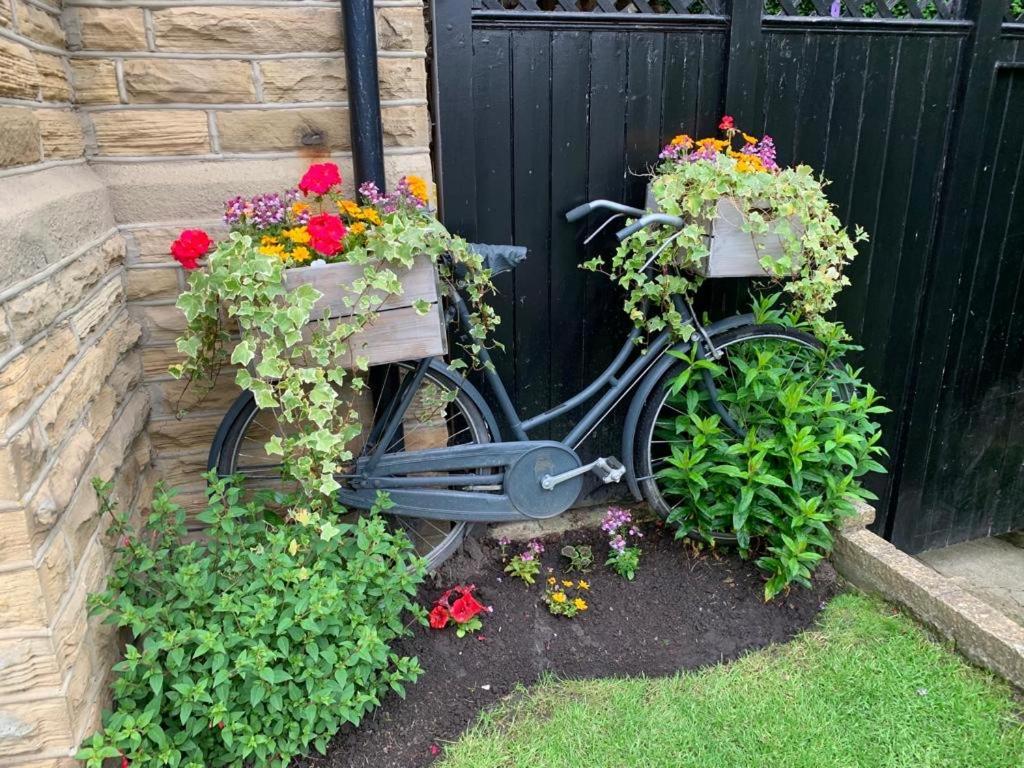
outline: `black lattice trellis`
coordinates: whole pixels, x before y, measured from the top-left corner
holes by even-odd
[[[613,13],[723,15],[728,12],[728,0],[477,0],[479,7],[489,10],[508,11],[586,12],[599,13]]]
[[[765,0],[765,14],[772,16],[811,16],[857,18],[901,18],[926,19],[963,19],[963,0]]]

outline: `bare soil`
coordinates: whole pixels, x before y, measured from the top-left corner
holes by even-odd
[[[627,582],[602,565],[608,549],[600,530],[577,530],[545,542],[544,565],[563,575],[567,562],[557,551],[567,543],[589,543],[598,563],[585,577],[590,583],[589,610],[572,620],[550,615],[541,600],[543,577],[532,588],[502,572],[499,550],[494,541],[471,542],[422,588],[422,603],[428,607],[444,588],[457,583],[476,583],[481,601],[494,607],[478,634],[459,640],[451,629],[440,631],[419,627],[394,650],[418,657],[425,672],[403,700],[393,694],[357,729],[344,730],[333,740],[326,757],[314,756],[300,762],[312,768],[418,768],[432,763],[445,743],[456,739],[485,710],[522,685],[529,685],[545,675],[567,678],[662,676],[734,659],[744,653],[787,640],[812,624],[825,602],[836,593],[836,578],[829,564],[820,566],[812,589],[798,588],[768,604],[763,603],[763,578],[755,566],[729,551],[695,554],[688,545],[657,529],[649,529],[636,581]]]

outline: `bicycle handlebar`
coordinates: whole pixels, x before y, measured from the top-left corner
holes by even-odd
[[[658,223],[668,225],[680,230],[685,224],[682,218],[665,214],[652,213],[644,215],[632,224],[616,232],[616,237],[620,241],[640,230],[652,224]]]
[[[585,203],[574,208],[565,214],[566,220],[571,223],[581,220],[595,210],[602,208],[631,216],[642,217],[645,215],[645,211],[627,206],[613,201],[603,199],[599,199]]]

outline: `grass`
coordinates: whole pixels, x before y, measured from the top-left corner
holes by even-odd
[[[841,595],[826,608],[819,626],[785,645],[753,653],[736,662],[670,678],[545,682],[483,717],[477,725],[447,749],[442,768],[902,768],[1021,768],[1024,764],[1024,727],[1011,690],[930,639],[914,622],[883,603],[857,595]]]

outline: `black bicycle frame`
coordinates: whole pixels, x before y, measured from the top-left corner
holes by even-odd
[[[550,409],[527,419],[521,419],[513,402],[486,349],[482,347],[478,354],[485,380],[511,430],[512,442],[530,441],[529,432],[568,412],[580,407],[605,390],[568,433],[558,442],[574,450],[629,392],[658,361],[673,342],[667,331],[658,334],[633,361],[629,361],[636,353],[640,329],[634,328],[628,335],[617,354],[604,371],[579,393]],[[403,417],[433,358],[426,358],[419,361],[411,375],[406,376],[386,410],[372,428],[367,443],[372,449],[367,460],[362,466],[364,476],[372,476],[400,428]],[[470,327],[472,323],[469,309],[461,295],[454,291],[451,299],[462,327]],[[676,308],[686,321],[699,330],[701,326],[689,305],[679,297],[674,297]],[[479,478],[466,478],[466,484],[480,483]]]

